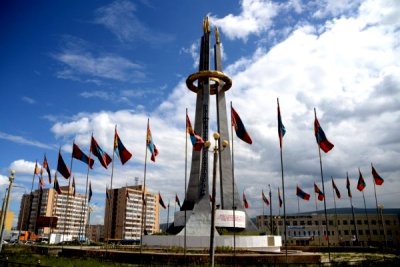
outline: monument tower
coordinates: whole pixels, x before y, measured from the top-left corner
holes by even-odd
[[[209,140],[209,109],[210,97],[215,95],[216,99],[217,130],[221,136],[218,142],[218,147],[222,147],[222,140],[229,140],[229,131],[226,105],[225,92],[231,88],[232,82],[230,78],[222,72],[221,55],[221,46],[218,28],[215,28],[214,60],[215,70],[210,70],[210,26],[207,16],[203,22],[203,35],[201,39],[199,65],[199,71],[188,76],[186,82],[187,86],[192,92],[196,93],[196,104],[194,130],[205,140]],[[189,235],[196,235],[209,234],[210,227],[209,227],[211,208],[209,196],[208,151],[204,148],[200,151],[192,150],[191,170],[187,189],[181,211],[185,211],[188,213],[186,227]],[[232,210],[237,210],[235,218],[243,213],[244,217],[237,217],[243,222],[236,224],[237,228],[249,229],[254,230],[255,226],[251,221],[249,217],[245,215],[245,211],[236,187],[233,183],[231,151],[229,147],[227,147],[219,153],[220,205],[220,209],[235,214]],[[177,224],[182,226],[182,222]]]

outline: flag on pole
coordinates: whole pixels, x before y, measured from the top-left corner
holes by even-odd
[[[123,166],[132,156],[132,155],[125,147],[120,139],[116,129],[115,128],[114,145],[114,150],[118,152],[117,154],[119,157],[122,164]]]
[[[323,201],[324,199],[324,194],[319,188],[316,184],[315,182],[314,184],[314,191],[317,195],[318,193],[318,199],[319,201]]]
[[[153,142],[152,136],[149,124],[149,120],[148,122],[147,129],[147,134],[146,143],[149,150],[151,154],[151,159],[154,163],[156,159],[156,156],[160,153]]]
[[[348,197],[351,198],[352,198],[351,188],[350,187],[350,183],[348,175],[347,176],[346,187],[348,191]]]
[[[268,199],[265,195],[262,189],[262,199],[264,203],[268,206],[270,205],[270,203]]]
[[[278,131],[280,146],[280,148],[282,148],[282,144],[283,138],[286,132],[285,126],[283,125],[281,117],[279,102],[279,99],[277,99],[277,103],[278,105],[277,109],[278,117]]]
[[[53,183],[52,182],[51,173],[49,165],[47,160],[46,155],[44,155],[44,159],[42,168],[45,169],[46,169],[46,171],[48,175],[49,184]]]
[[[160,192],[158,194],[159,199],[159,203],[165,210],[166,208],[166,207],[162,198]]]
[[[74,176],[73,175],[72,188],[72,194],[75,198],[76,193],[76,189]]]
[[[40,173],[40,169],[37,163],[37,161],[36,161],[34,169],[34,175],[39,175]]]
[[[374,179],[375,184],[378,185],[382,185],[384,183],[384,179],[380,176],[372,165],[371,163],[372,171],[372,175]]]
[[[200,136],[196,133],[192,127],[188,114],[186,114],[186,130],[188,133],[193,146],[194,151],[199,151],[203,148],[204,144],[204,141],[201,136]]]
[[[94,162],[94,160],[93,159],[88,157],[79,147],[79,146],[74,143],[73,144],[73,148],[72,157],[81,161],[87,164],[92,170]]]
[[[66,165],[63,159],[60,150],[59,153],[58,158],[57,171],[66,179],[68,179],[71,175],[71,173],[69,169]]]
[[[234,127],[237,137],[249,144],[252,144],[252,140],[245,127],[241,119],[238,114],[232,106],[231,108],[231,122],[233,127]]]
[[[105,152],[104,152],[98,144],[94,137],[92,135],[90,150],[98,159],[103,167],[107,169],[108,165],[110,164],[112,160],[110,156]]]
[[[43,177],[41,176],[39,180],[40,191],[41,189],[42,191],[45,185],[45,182]]]
[[[338,189],[332,177],[332,186],[335,191],[337,198],[340,199],[341,197],[340,191]]]
[[[361,173],[360,168],[359,171],[359,177],[357,185],[357,188],[360,192],[363,191],[366,186],[365,180],[364,179]]]
[[[243,200],[244,208],[248,209],[249,208],[249,204],[246,197],[244,191],[243,193]]]
[[[93,191],[92,193],[91,180],[89,183],[89,189],[88,198],[88,202],[90,202],[92,197]]]
[[[175,202],[179,205],[177,206],[181,207],[181,204],[177,194],[176,193]]]
[[[308,201],[310,198],[310,194],[309,194],[305,192],[297,186],[296,191],[296,195],[301,198]]]
[[[55,173],[54,182],[54,183],[53,187],[55,191],[59,194],[60,194],[62,193],[59,185],[57,177],[57,173]]]
[[[315,136],[316,136],[316,140],[320,148],[326,153],[330,151],[334,146],[327,138],[322,128],[319,123],[318,119],[317,118],[315,114],[314,128]]]
[[[279,204],[279,208],[281,208],[283,203],[280,192],[280,188],[278,186],[278,196]]]

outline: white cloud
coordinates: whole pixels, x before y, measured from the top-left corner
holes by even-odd
[[[25,96],[24,96],[21,98],[22,100],[23,101],[30,104],[35,104],[36,102],[37,101],[32,98]]]
[[[231,76],[234,86],[227,94],[227,102],[232,101],[253,138],[253,145],[249,146],[235,139],[235,171],[239,192],[245,190],[252,207],[249,211],[250,215],[261,214],[261,189],[271,184],[273,191],[273,199],[277,200],[276,192],[280,182],[279,148],[276,125],[276,97],[280,99],[282,118],[287,130],[284,140],[283,158],[285,171],[286,193],[288,212],[296,212],[297,202],[294,189],[297,183],[306,191],[311,193],[314,180],[321,186],[318,152],[313,131],[313,108],[316,107],[319,120],[328,137],[336,146],[332,151],[322,156],[325,179],[325,188],[330,188],[330,176],[334,177],[341,192],[345,195],[345,175],[348,170],[353,188],[355,207],[363,207],[362,196],[354,190],[359,166],[367,179],[366,198],[368,207],[375,205],[370,177],[370,162],[374,163],[385,180],[383,187],[378,189],[378,199],[388,207],[397,207],[396,189],[400,184],[397,178],[400,174],[396,159],[400,157],[400,141],[398,136],[400,117],[399,109],[400,53],[397,37],[399,30],[391,25],[398,25],[400,16],[395,17],[396,7],[380,9],[376,1],[365,1],[357,14],[346,17],[339,16],[316,27],[309,23],[302,23],[285,39],[268,50],[262,47],[258,48],[251,57],[240,59],[225,68],[225,72]],[[118,167],[115,176],[116,186],[133,183],[135,177],[143,178],[144,146],[146,123],[149,116],[154,140],[160,151],[157,162],[147,167],[148,186],[155,191],[162,189],[163,199],[173,199],[175,193],[183,197],[184,161],[184,120],[185,108],[189,107],[189,116],[194,117],[195,95],[186,86],[183,79],[157,110],[150,114],[128,111],[109,112],[105,111],[91,114],[79,114],[69,121],[56,123],[51,129],[57,137],[75,137],[78,143],[88,147],[91,131],[106,151],[111,151],[114,125],[118,124],[120,136],[128,149],[132,149],[135,158],[126,166]],[[250,9],[240,15],[244,25],[250,19],[244,15],[257,4],[262,12],[264,5],[273,5],[268,2],[258,2],[242,1],[242,7]],[[211,132],[215,130],[215,101],[212,97],[210,109]],[[230,36],[230,38],[247,38],[248,34],[265,29],[259,26],[253,30]],[[98,190],[105,187],[108,177],[104,175],[96,181]],[[338,202],[338,207],[348,207],[348,202],[346,198]],[[301,209],[313,211],[313,207],[304,205]],[[377,2],[386,7],[386,2]],[[329,199],[328,208],[333,206]]]
[[[259,35],[269,29],[272,25],[272,19],[278,15],[279,5],[271,1],[259,0],[241,0],[241,6],[242,10],[240,14],[236,15],[230,14],[222,18],[218,18],[214,16],[210,16],[210,21],[221,29],[229,39],[238,39],[247,40],[250,34]]]
[[[21,159],[19,160],[17,160],[11,163],[9,169],[11,170],[15,170],[16,174],[16,175],[23,174],[33,174],[35,167],[35,162],[28,161]],[[41,164],[39,163],[38,162],[38,167],[41,168]]]
[[[138,19],[135,13],[137,11],[135,5],[129,1],[119,0],[120,1],[115,1],[108,5],[102,7],[96,10],[96,14],[95,23],[102,25],[112,32],[122,42],[133,42],[139,40],[143,40],[155,44],[169,42],[173,39],[170,35],[154,32],[156,31],[150,29]]]
[[[32,140],[30,140],[26,138],[21,136],[13,135],[2,132],[0,132],[0,139],[4,139],[16,143],[20,144],[24,144],[41,148],[50,149],[52,149],[55,148],[47,144],[42,143],[38,141]]]
[[[318,2],[317,1],[317,6],[318,10],[314,13],[314,17],[321,18],[328,16],[337,16],[345,14],[354,10],[358,7],[361,1],[359,0],[322,0]]]

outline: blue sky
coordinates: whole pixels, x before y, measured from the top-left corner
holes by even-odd
[[[262,213],[261,191],[271,184],[274,202],[280,181],[279,145],[276,127],[276,97],[280,99],[283,121],[287,130],[284,140],[284,157],[287,206],[289,212],[297,211],[296,183],[311,194],[314,180],[321,186],[318,152],[313,133],[313,110],[315,106],[322,127],[336,148],[322,157],[327,193],[327,207],[333,207],[330,178],[334,177],[343,197],[337,202],[338,207],[349,207],[345,192],[345,179],[347,171],[353,185],[354,206],[363,208],[362,194],[355,190],[359,167],[367,183],[365,194],[368,207],[375,207],[370,165],[371,161],[386,182],[377,189],[378,201],[391,208],[398,208],[400,144],[399,132],[400,112],[400,47],[399,42],[400,8],[395,0],[365,1],[304,1],[300,0],[280,1],[245,0],[239,1],[141,1],[2,1],[0,5],[0,59],[0,94],[3,102],[0,108],[0,196],[4,193],[10,168],[17,170],[11,208],[17,214],[21,195],[25,190],[29,192],[35,160],[42,162],[45,153],[54,174],[58,150],[61,146],[64,159],[69,165],[73,140],[87,153],[92,131],[101,147],[111,155],[114,126],[118,125],[119,136],[135,157],[124,166],[115,160],[114,187],[135,184],[135,177],[143,178],[146,124],[149,117],[154,141],[160,151],[156,163],[148,163],[147,184],[153,192],[160,191],[165,201],[173,201],[176,192],[183,200],[184,180],[185,108],[194,119],[195,95],[184,86],[186,77],[196,71],[203,18],[208,15],[213,26],[217,25],[221,33],[224,72],[233,79],[233,88],[227,92],[227,100],[232,101],[254,140],[251,146],[235,140],[236,181],[240,192],[245,191],[250,204],[250,216]],[[102,223],[105,186],[110,183],[110,169],[104,170],[97,161],[90,175],[94,191],[92,223]],[[81,162],[74,161],[73,168],[79,192],[85,192],[86,168]],[[211,132],[215,130],[215,103],[211,101]],[[300,204],[302,210],[314,210],[314,205]],[[162,221],[166,221],[166,211],[161,211]],[[279,212],[275,200],[274,213]],[[68,182],[61,178],[61,186]]]

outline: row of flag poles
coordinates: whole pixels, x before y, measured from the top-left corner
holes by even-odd
[[[73,143],[71,161],[70,167],[68,168],[61,154],[61,149],[58,155],[57,170],[53,182],[55,191],[61,193],[57,176],[57,172],[61,174],[65,179],[69,180],[69,189],[71,186],[72,166],[73,158],[87,164],[86,199],[85,201],[90,202],[92,194],[91,182],[89,180],[89,170],[93,168],[95,162],[91,155],[94,155],[106,170],[111,162],[112,167],[110,188],[106,189],[112,189],[114,162],[114,156],[116,153],[123,165],[132,158],[132,155],[124,145],[119,136],[117,130],[117,126],[115,126],[113,153],[111,157],[101,148],[92,134],[89,155],[86,155],[74,141]],[[324,201],[325,219],[327,219],[326,214],[326,203],[321,154],[321,150],[327,154],[334,146],[327,138],[318,120],[315,108],[314,111],[314,132],[318,146],[321,171],[322,191],[315,182],[314,187],[314,191],[320,201]],[[278,132],[281,163],[281,172],[282,184],[278,188],[278,197],[279,209],[283,206],[284,218],[284,229],[286,229],[286,209],[283,159],[282,155],[283,145],[283,138],[286,133],[286,129],[282,121],[279,103],[279,99],[277,99],[277,108]],[[252,140],[243,123],[237,111],[233,108],[231,103],[231,115],[232,135],[234,130],[237,137],[248,144],[252,144]],[[148,119],[146,135],[146,150],[143,187],[143,203],[145,203],[144,195],[144,191],[146,180],[146,172],[147,152],[150,152],[150,158],[154,163],[159,152],[153,141]],[[191,124],[187,109],[186,112],[186,131],[192,144],[194,151],[201,151],[204,146],[204,141],[200,135],[195,132]],[[41,169],[36,161],[32,184],[31,193],[33,189],[35,175],[39,175],[39,187],[42,189],[45,183],[43,175],[44,169],[48,175],[49,184],[53,183],[49,165],[45,154]],[[381,185],[384,181],[371,164],[374,181],[374,190],[376,185]],[[365,182],[359,169],[359,180],[356,188],[364,194]],[[309,200],[310,195],[297,186],[296,189],[296,195],[305,200]],[[340,198],[340,193],[332,177],[332,185],[337,197]],[[249,204],[243,191],[243,204],[245,208],[249,208]],[[262,200],[267,206],[270,201],[262,191]],[[351,200],[351,193],[349,180],[347,176],[347,184],[348,194]],[[159,191],[159,202],[162,207],[166,207]],[[75,192],[75,182],[73,176],[72,181],[72,191]],[[174,200],[181,205],[177,193]],[[287,257],[287,237],[285,232],[286,255]],[[232,165],[234,160],[232,147]],[[186,191],[186,177],[185,179],[185,193]],[[146,211],[142,208],[142,213]],[[143,223],[142,221],[142,229],[144,228]]]

